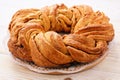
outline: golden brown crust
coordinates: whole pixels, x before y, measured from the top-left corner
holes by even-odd
[[[74,62],[87,63],[91,62],[99,58],[106,51],[108,43],[109,42],[113,39],[114,35],[114,30],[112,24],[109,23],[109,19],[104,13],[99,11],[95,12],[94,12],[90,6],[84,5],[79,5],[68,8],[63,4],[59,5],[48,6],[41,9],[23,9],[16,12],[13,16],[11,21],[9,25],[10,37],[9,41],[8,42],[8,46],[11,53],[16,57],[22,60],[35,62],[34,63],[38,66],[47,67],[56,67]],[[58,34],[57,32],[64,33],[62,34]],[[70,33],[68,34],[62,35],[65,33]]]

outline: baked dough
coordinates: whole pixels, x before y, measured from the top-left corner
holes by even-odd
[[[77,5],[69,8],[64,5],[65,4],[57,5],[58,4],[51,6],[47,6],[43,8],[39,9],[22,9],[16,12],[13,16],[9,25],[10,38],[8,42],[9,51],[13,54],[12,55],[24,61],[33,62],[35,65],[43,67],[60,67],[68,65],[75,62],[82,63],[89,63],[101,57],[107,49],[108,43],[113,40],[114,35],[114,31],[113,27],[111,23],[109,23],[109,19],[103,12],[97,11],[93,11],[91,7],[86,5]]]

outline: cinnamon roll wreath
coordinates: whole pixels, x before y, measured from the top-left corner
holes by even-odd
[[[43,8],[39,9],[22,9],[16,12],[13,16],[9,25],[10,38],[8,42],[9,51],[11,52],[13,56],[21,60],[25,61],[32,62],[36,65],[42,67],[47,67],[51,68],[56,67],[61,67],[65,65],[68,65],[75,62],[80,63],[89,63],[94,61],[101,57],[105,52],[108,47],[107,47],[109,42],[113,39],[114,35],[114,31],[113,27],[111,23],[109,23],[109,19],[103,12],[97,11],[93,11],[91,7],[86,5],[77,5],[69,8],[64,5],[65,4],[57,5],[58,4],[51,6],[47,6]]]

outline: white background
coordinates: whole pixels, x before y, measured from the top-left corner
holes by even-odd
[[[21,9],[32,8],[40,8],[46,6],[52,5],[55,4],[59,4],[63,3],[69,7],[70,7],[74,5],[79,5],[83,4],[90,5],[95,11],[99,10],[103,12],[108,16],[110,17],[110,21],[115,25],[116,22],[119,21],[120,21],[120,5],[119,7],[120,1],[118,0],[103,0],[105,1],[97,0],[1,0],[0,3],[0,38],[2,41],[0,43],[0,48],[1,52],[4,52],[5,51],[3,47],[4,46],[6,47],[6,43],[5,46],[4,44],[6,41],[6,35],[8,35],[8,31],[7,31],[9,23],[11,19],[11,18],[15,12]]]
[[[105,60],[98,65],[91,69],[86,71],[74,74],[66,75],[49,75],[39,74],[32,72],[17,65],[11,62],[11,60],[9,56],[7,55],[0,55],[0,80],[51,80],[64,80],[62,79],[66,77],[70,77],[74,80],[120,80],[120,0],[1,0],[0,3],[0,54],[4,54],[8,53],[7,47],[8,31],[8,26],[12,16],[16,11],[25,8],[39,8],[50,5],[63,3],[69,7],[73,6],[74,5],[86,4],[91,6],[95,11],[99,10],[105,13],[110,18],[110,22],[113,24],[115,31],[115,35],[114,40],[110,43],[108,52],[109,54]]]

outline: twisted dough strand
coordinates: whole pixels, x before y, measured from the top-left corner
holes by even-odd
[[[103,55],[107,48],[108,42],[109,42],[113,39],[114,35],[114,30],[112,24],[109,23],[109,18],[106,16],[101,12],[100,11],[94,12],[91,7],[86,5],[74,6],[70,8],[68,8],[63,4],[59,5],[48,6],[40,9],[23,9],[16,12],[13,16],[9,26],[10,36],[10,38],[8,44],[9,49],[12,54],[16,57],[22,60],[34,62],[37,66],[50,67],[56,67],[68,64],[74,62],[86,63],[91,62],[97,59],[101,56]]]

